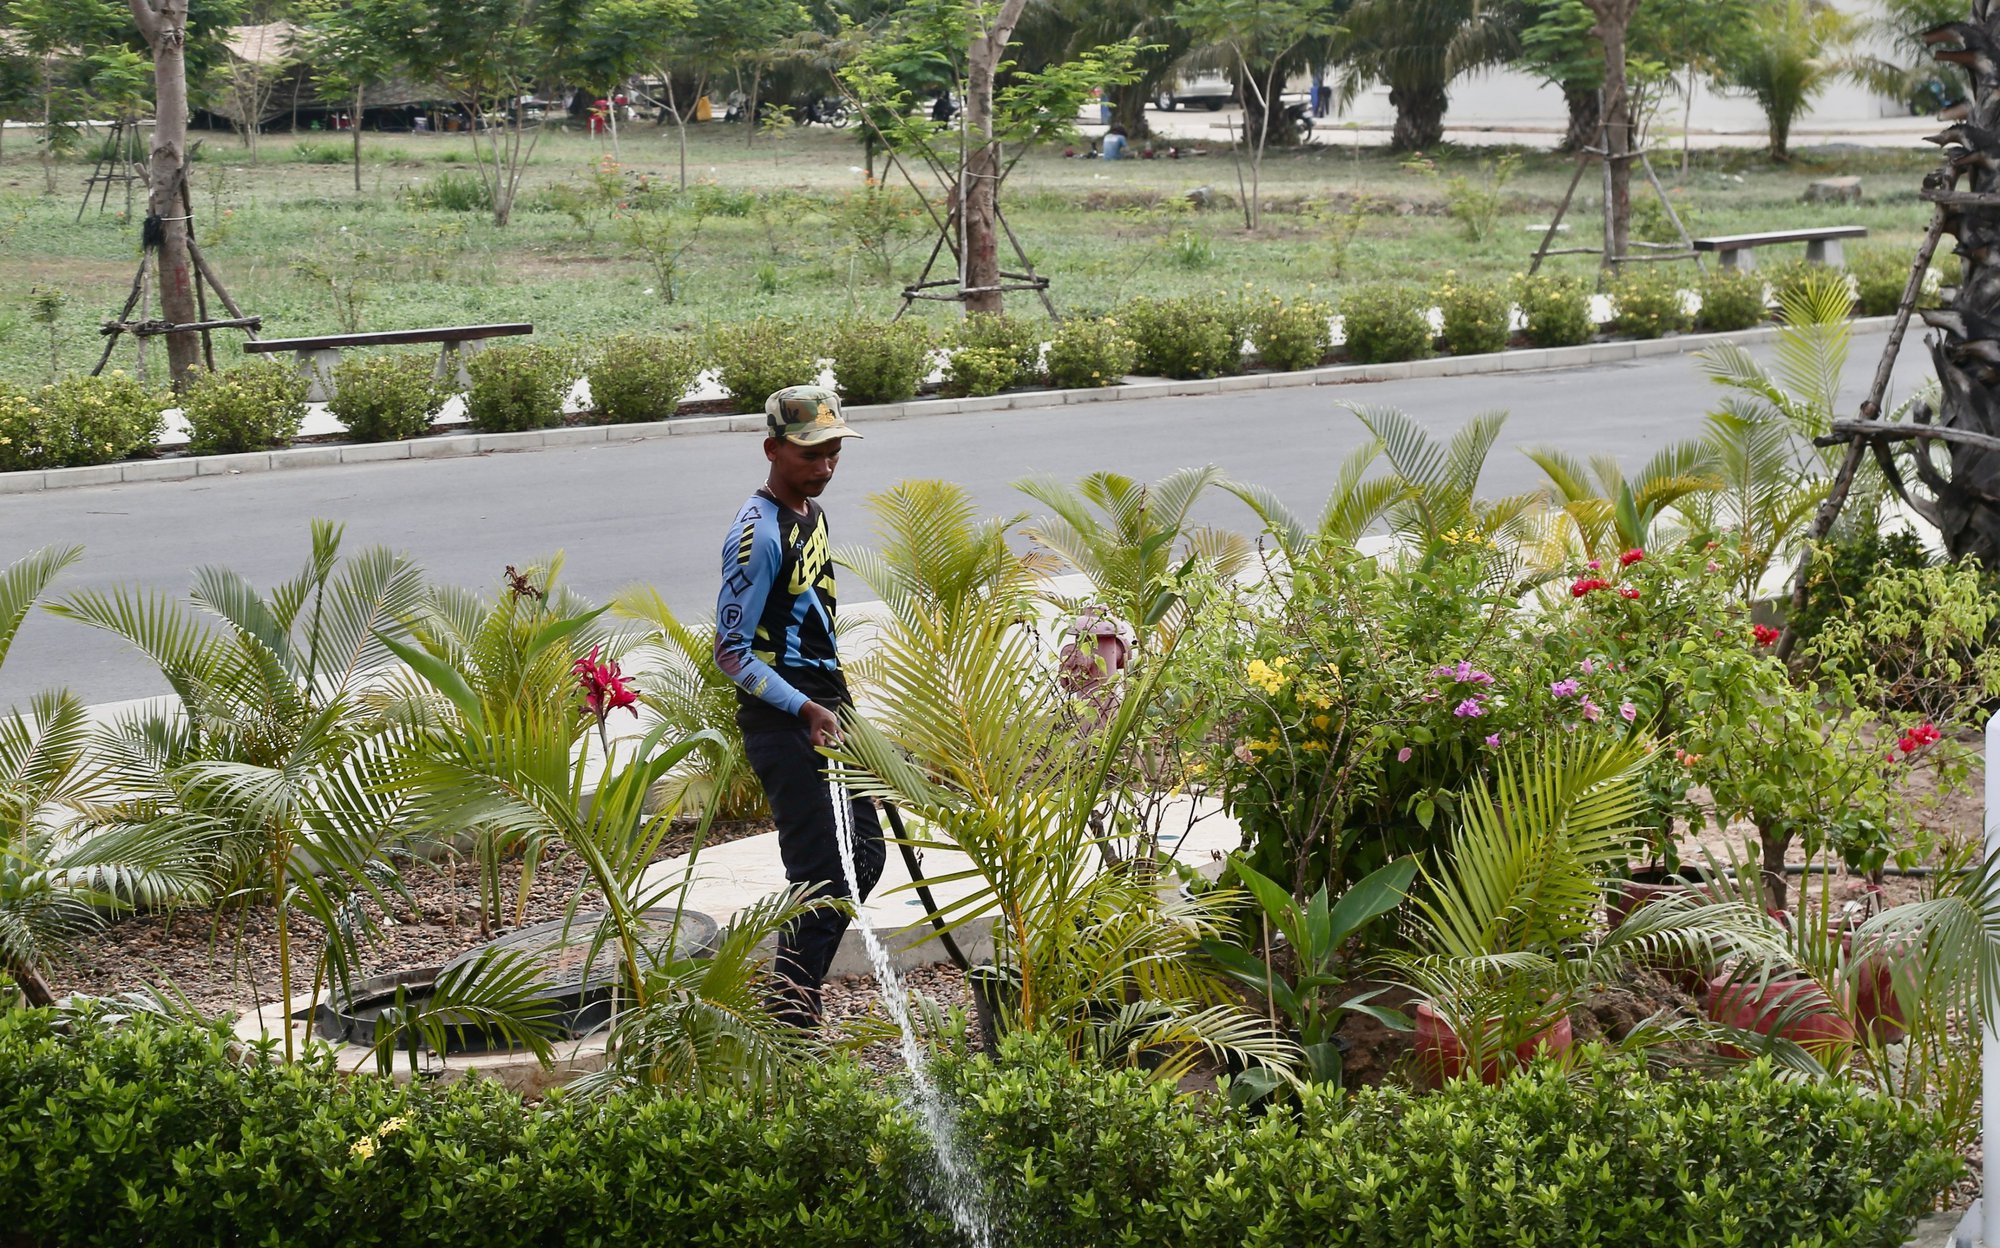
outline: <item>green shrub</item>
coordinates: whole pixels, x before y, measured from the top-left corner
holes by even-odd
[[[307,412],[308,380],[286,365],[275,361],[258,361],[217,373],[200,375],[184,390],[181,406],[189,427],[188,451],[199,454],[250,451],[287,445],[298,433]]]
[[[1754,327],[1764,322],[1769,316],[1762,279],[1754,273],[1718,268],[1704,276],[1700,285],[1701,305],[1698,315],[1699,322],[1704,329],[1719,332],[1734,332]]]
[[[1211,377],[1239,372],[1244,331],[1240,307],[1233,301],[1213,296],[1170,299],[1141,298],[1130,301],[1118,315],[1137,345],[1136,371],[1145,374],[1181,379]]]
[[[1003,314],[976,313],[967,316],[956,328],[951,337],[954,346],[1004,354],[1012,364],[1009,379],[998,389],[1035,384],[1040,377],[1042,334],[1039,324]]]
[[[473,428],[483,432],[510,432],[554,427],[562,422],[563,403],[572,382],[573,360],[566,350],[535,344],[516,344],[490,348],[472,356],[465,365],[472,382],[466,398],[467,416]]]
[[[121,371],[98,377],[73,377],[25,391],[0,391],[0,472],[91,465],[113,461],[150,449],[164,426],[163,409],[173,404],[170,396],[147,388]]]
[[[430,179],[416,183],[403,192],[405,200],[414,209],[459,212],[486,212],[492,209],[491,193],[483,179],[476,173],[456,170],[448,170]]]
[[[760,317],[754,320],[720,326],[711,332],[706,348],[722,385],[739,413],[761,411],[769,394],[789,386],[817,384],[820,372],[818,344],[799,321]]]
[[[351,164],[354,153],[351,145],[338,142],[325,142],[300,141],[293,144],[291,150],[291,159],[298,163],[329,165]]]
[[[352,356],[344,358],[333,373],[334,393],[327,406],[333,415],[342,421],[355,441],[393,441],[425,434],[450,393],[436,378],[434,362],[416,355]]]
[[[1522,313],[1524,334],[1534,346],[1547,348],[1576,345],[1589,341],[1596,331],[1591,314],[1591,289],[1582,280],[1569,277],[1537,275],[1520,277],[1515,284],[1514,298]]]
[[[1274,296],[1253,308],[1248,335],[1264,366],[1281,371],[1292,371],[1315,367],[1323,361],[1331,350],[1332,306],[1324,301],[1307,298],[1288,302]]]
[[[862,404],[899,402],[913,397],[927,373],[932,337],[928,328],[914,321],[885,322],[851,318],[837,323],[828,347],[839,392],[845,402]]]
[[[1848,270],[1854,281],[1858,315],[1870,316],[1894,315],[1907,285],[1913,256],[1902,250],[1880,246],[1863,246],[1849,253]],[[1941,282],[1939,272],[1933,268],[1926,273],[1916,306],[1920,308],[1935,307]]]
[[[1839,270],[1829,270],[1827,266],[1809,263],[1802,257],[1795,256],[1760,266],[1760,272],[1769,289],[1771,304],[1780,306],[1787,293],[1796,291],[1816,280],[1824,281],[1826,274]]]
[[[1395,284],[1381,283],[1360,286],[1348,292],[1341,302],[1347,357],[1356,364],[1390,363],[1427,358],[1433,353],[1433,332],[1428,316],[1428,300],[1418,288]]]
[[[1613,312],[1611,327],[1614,332],[1642,339],[1656,338],[1688,328],[1692,320],[1684,302],[1677,274],[1655,265],[1640,264],[1628,267],[1618,275],[1611,288]]]
[[[556,1094],[532,1108],[488,1080],[400,1084],[365,1075],[342,1078],[324,1057],[289,1066],[235,1056],[225,1033],[137,1018],[124,1030],[87,1018],[59,1031],[49,1010],[0,1014],[0,1220],[22,1245],[284,1243],[290,1248],[488,1245],[501,1225],[508,1243],[740,1244],[746,1248],[841,1248],[868,1243],[931,1248],[964,1242],[922,1196],[935,1163],[913,1118],[848,1058],[817,1062],[781,1097],[663,1095],[644,1089],[587,1100]],[[1963,1167],[1918,1109],[1832,1080],[1795,1083],[1760,1062],[1736,1074],[1660,1073],[1581,1049],[1574,1071],[1547,1064],[1491,1087],[1463,1081],[1422,1097],[1386,1088],[1301,1092],[1295,1112],[1245,1113],[1132,1070],[1074,1064],[1051,1041],[1011,1036],[998,1063],[951,1054],[937,1068],[986,1177],[994,1221],[1050,1246],[1454,1244],[1474,1248],[1689,1244],[1894,1245]]]
[[[700,345],[688,337],[644,334],[624,334],[605,340],[591,356],[586,373],[592,401],[605,422],[628,423],[665,420],[674,415],[684,395],[698,378],[703,366]]]
[[[1454,272],[1447,272],[1432,296],[1441,312],[1441,339],[1445,350],[1454,355],[1486,354],[1505,350],[1510,337],[1511,302],[1505,288],[1491,283],[1461,282]]]
[[[1051,385],[1060,388],[1090,388],[1119,384],[1135,367],[1138,350],[1127,329],[1112,317],[1097,318],[1071,317],[1056,328],[1047,348],[1046,365]]]
[[[948,397],[975,397],[997,394],[1011,385],[1018,372],[1018,358],[1005,348],[962,346],[953,349],[943,368],[941,393]]]

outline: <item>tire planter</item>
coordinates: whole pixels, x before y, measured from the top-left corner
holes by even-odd
[[[1421,1080],[1427,1086],[1434,1089],[1466,1073],[1468,1058],[1455,1032],[1428,1004],[1419,1002],[1415,1007],[1412,1043]],[[1537,1056],[1559,1054],[1569,1050],[1573,1042],[1573,1032],[1568,1014],[1560,1014],[1512,1051],[1523,1064]],[[1497,1083],[1501,1076],[1498,1059],[1494,1056],[1484,1063],[1479,1073],[1481,1082],[1489,1085]]]
[[[1816,982],[1801,979],[1775,980],[1761,986],[1753,981],[1739,981],[1726,974],[1710,981],[1706,1008],[1711,1020],[1746,1031],[1792,1040],[1822,1062],[1855,1043],[1856,1033],[1852,1023],[1840,1013]],[[1717,1048],[1728,1057],[1746,1058],[1752,1055],[1735,1045],[1721,1044]]]
[[[1853,932],[1842,933],[1842,949],[1849,959],[1847,972],[1854,996],[1854,1017],[1872,1041],[1886,1045],[1900,1042],[1907,1034],[1907,1019],[1897,992],[1896,981],[1900,974],[1906,978],[1910,972],[1901,968],[1907,956],[1902,949],[1879,947],[1866,952],[1856,962],[1853,951]]]

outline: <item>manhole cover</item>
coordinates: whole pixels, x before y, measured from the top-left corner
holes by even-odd
[[[591,946],[603,912],[578,914],[573,920],[554,920],[525,927],[463,953],[443,966],[440,979],[496,950],[524,950],[542,967],[541,984],[552,992],[603,986],[617,981],[620,951],[614,939],[605,941],[592,956]],[[683,958],[707,956],[713,949],[720,931],[714,919],[698,911],[658,908],[645,911],[642,916],[641,956],[649,963],[660,960],[671,948],[671,957]]]

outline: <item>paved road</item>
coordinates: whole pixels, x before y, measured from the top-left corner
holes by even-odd
[[[230,566],[264,587],[292,575],[305,558],[309,517],[345,522],[350,548],[381,542],[411,552],[437,578],[493,588],[503,567],[566,551],[566,581],[583,594],[599,598],[635,581],[655,583],[676,610],[696,617],[712,603],[721,530],[764,473],[756,436],[741,434],[685,437],[459,459],[411,461],[0,496],[0,564],[50,542],[81,542],[87,553],[58,588],[136,583],[178,593],[196,565]],[[1214,463],[1238,479],[1265,484],[1302,511],[1316,510],[1338,461],[1365,433],[1343,403],[1398,406],[1445,437],[1471,415],[1496,408],[1512,413],[1481,487],[1493,495],[1534,487],[1542,478],[1518,448],[1549,444],[1584,453],[1608,451],[1633,466],[1662,444],[1694,433],[1716,394],[1690,357],[1661,358],[1593,368],[932,417],[872,425],[847,454],[829,498],[839,540],[865,538],[861,497],[905,477],[930,476],[962,481],[989,512],[1026,509],[1009,484],[1034,472],[1074,478],[1105,467],[1150,480],[1185,464]],[[57,683],[100,703],[162,692],[165,686],[144,660],[110,637],[38,612],[24,628],[0,674],[0,708]],[[1849,363],[1844,411],[1856,405],[1885,340],[1880,333],[1857,338]],[[1925,353],[1906,349],[1896,371],[1899,394],[1919,385],[1929,364]],[[1254,518],[1232,499],[1207,503],[1205,519],[1249,528]]]

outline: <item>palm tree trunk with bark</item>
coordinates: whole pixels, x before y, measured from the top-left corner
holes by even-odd
[[[1566,84],[1562,87],[1568,114],[1565,135],[1559,150],[1565,153],[1575,153],[1596,144],[1600,116],[1598,90],[1593,86],[1581,86]]]
[[[1443,120],[1448,104],[1448,96],[1444,82],[1426,80],[1412,83],[1391,83],[1389,98],[1396,115],[1390,146],[1393,152],[1418,151],[1437,145],[1443,138]]]

